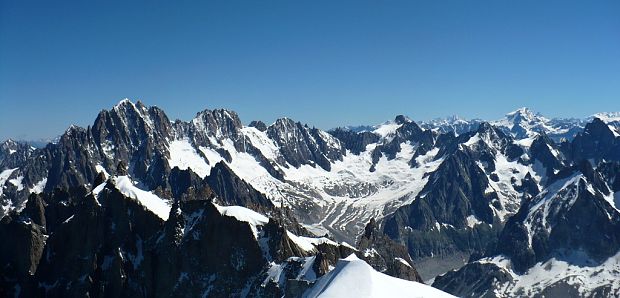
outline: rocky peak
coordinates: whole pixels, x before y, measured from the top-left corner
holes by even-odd
[[[547,172],[547,176],[550,176],[554,173],[561,169],[564,165],[564,159],[558,148],[554,142],[544,133],[542,133],[536,137],[530,146],[529,151],[530,157],[532,160],[536,160],[540,161],[545,168]]]
[[[394,122],[397,124],[401,125],[412,121],[411,119],[403,115],[397,115],[395,118]]]
[[[232,138],[236,138],[239,133],[239,131],[242,127],[242,124],[238,116],[235,112],[223,109],[219,109],[211,110],[207,109],[197,114],[195,118],[192,121],[196,133],[219,138],[223,138],[227,137]]]
[[[171,133],[171,126],[163,111],[157,108],[152,108],[148,109],[139,101],[135,104],[128,99],[124,99],[110,110],[102,110],[98,115],[91,129],[92,136],[95,142],[100,149],[101,155],[111,163],[115,159],[129,160],[136,151],[142,150],[149,151],[160,144],[162,140],[170,137]]]
[[[307,125],[303,125],[288,118],[279,118],[273,124],[268,127],[266,133],[280,148],[280,152],[287,162],[295,167],[299,167],[303,164],[318,165],[324,169],[329,171],[331,168],[331,161],[340,160],[345,152],[338,139],[327,133],[315,128],[310,129]]]
[[[592,121],[585,126],[584,131],[582,135],[590,135],[595,136],[602,137],[606,139],[610,138],[614,138],[615,136],[613,132],[610,128],[604,121],[599,118],[594,118]]]
[[[520,139],[533,136],[538,133],[548,130],[549,126],[548,124],[549,120],[538,113],[532,111],[527,108],[521,108],[507,114],[506,114],[505,118],[492,123],[503,129],[508,133],[512,134],[515,138]]]
[[[0,169],[12,168],[16,168],[25,163],[35,150],[35,149],[26,143],[16,141],[9,139],[1,143],[0,144]]]
[[[346,149],[351,151],[354,154],[359,154],[366,150],[367,145],[378,142],[381,137],[372,132],[368,131],[357,132],[349,129],[343,128],[335,128],[337,129],[330,130],[329,133],[340,141]]]
[[[469,136],[468,140],[463,145],[472,146],[481,154],[490,154],[494,156],[497,151],[504,152],[507,146],[512,143],[512,137],[511,137],[503,132],[495,126],[487,122],[482,122],[476,131],[462,136],[463,140],[467,136]]]
[[[204,178],[206,182],[217,196],[217,200],[224,205],[232,205],[243,206],[261,212],[272,211],[275,207],[271,201],[266,196],[255,189],[247,182],[239,178],[227,164],[223,162],[218,162],[211,170],[210,175]]]
[[[64,140],[65,141],[73,136],[84,134],[86,133],[86,129],[82,127],[72,124],[71,124],[60,137],[59,142],[63,141]]]
[[[263,131],[263,132],[267,130],[267,127],[265,123],[259,120],[255,120],[249,123],[249,127],[253,127],[259,130],[259,131]]]
[[[508,136],[503,133],[503,132],[493,125],[488,122],[481,122],[476,132],[476,133],[487,136],[490,138],[505,138]]]
[[[152,126],[150,116],[147,108],[141,101],[137,101],[135,104],[126,98],[113,107],[109,112],[114,116],[118,117],[125,125],[136,125],[141,120],[147,124],[147,125]]]
[[[616,135],[606,123],[596,117],[589,123],[585,127],[584,132],[578,133],[571,143],[566,143],[562,148],[565,153],[574,160],[577,161],[584,159],[592,160],[596,163],[602,160],[609,160],[620,161],[620,135]]]
[[[275,135],[281,135],[284,137],[290,136],[298,130],[304,126],[300,122],[296,122],[289,118],[285,117],[283,118],[279,118],[271,125],[267,127],[268,134]]]
[[[124,108],[128,106],[133,106],[133,104],[129,98],[125,98],[123,99],[112,108],[115,109],[120,109]]]
[[[410,121],[403,122],[403,124],[396,131],[397,134],[403,139],[410,139],[414,138],[415,139],[419,137],[424,131],[416,122],[409,120]]]
[[[20,143],[15,141],[11,139],[8,139],[0,143],[0,150],[7,151],[11,150],[11,149],[15,150],[18,148],[19,148]]]
[[[590,119],[598,118],[599,119],[604,122],[608,124],[616,124],[620,123],[620,112],[605,112],[603,113],[598,113],[591,116]]]
[[[506,114],[506,118],[512,123],[517,124],[524,122],[529,123],[548,120],[539,113],[535,112],[526,107],[521,107],[521,108]]]

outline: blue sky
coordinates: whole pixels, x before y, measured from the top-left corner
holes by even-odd
[[[18,1],[0,0],[0,138],[35,139],[58,135],[72,123],[84,126],[92,123],[100,109],[108,109],[125,97],[162,107],[171,119],[191,119],[197,112],[206,108],[227,108],[237,111],[245,123],[257,119],[269,123],[284,115],[323,128],[354,124],[376,124],[402,113],[421,120],[456,114],[466,117],[494,119],[521,106],[527,106],[548,116],[580,117],[603,111],[620,111],[620,1],[335,1]]]

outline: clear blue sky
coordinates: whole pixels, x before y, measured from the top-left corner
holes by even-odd
[[[549,116],[587,116],[595,112],[620,110],[620,1],[464,1],[269,1],[58,1],[0,0],[0,138],[33,139],[58,135],[72,123],[85,126],[93,122],[99,110],[109,108],[125,97],[162,107],[171,118],[189,120],[201,109],[222,107],[237,111],[245,123],[257,118],[269,123],[284,115],[323,128],[353,124],[376,124],[402,113],[421,120],[454,114],[492,120],[520,106],[527,106]]]

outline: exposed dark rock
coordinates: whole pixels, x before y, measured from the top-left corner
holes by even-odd
[[[420,276],[414,267],[406,247],[397,243],[385,235],[378,229],[377,224],[373,218],[366,226],[363,234],[356,245],[359,250],[358,257],[365,261],[378,271],[399,278],[412,281],[423,282]]]
[[[337,140],[327,133],[320,134],[318,130],[309,128],[298,122],[296,123],[287,118],[277,119],[273,125],[269,126],[266,132],[269,137],[280,147],[280,151],[288,163],[295,167],[301,166],[302,164],[317,165],[328,171],[332,168],[330,161],[341,160],[344,153],[343,149]]]
[[[243,206],[260,211],[269,211],[275,207],[271,201],[263,194],[254,189],[251,185],[238,177],[233,172],[225,163],[219,162],[213,167],[209,176],[205,177],[205,181],[217,195],[219,201],[226,205],[234,205]]]
[[[359,132],[355,132],[347,129],[337,128],[328,132],[338,139],[344,145],[345,149],[350,151],[354,154],[359,154],[366,150],[367,145],[375,143],[379,140],[379,136],[371,132],[367,131]]]
[[[263,131],[263,132],[267,130],[267,127],[265,123],[261,121],[255,121],[257,120],[250,122],[249,126],[258,129],[259,131]]]
[[[204,188],[209,188],[205,181],[199,177],[199,176],[189,169],[181,170],[177,167],[176,167],[171,170],[168,178],[172,193],[175,198],[180,198],[184,195],[190,194],[194,194]]]
[[[7,297],[15,295],[21,291],[21,288],[27,288],[29,287],[32,276],[36,271],[44,249],[46,239],[45,228],[33,222],[30,218],[13,214],[4,217],[0,222],[0,239],[4,239],[0,243],[0,295]],[[26,289],[22,292],[25,294],[31,293]]]
[[[45,215],[45,204],[46,204],[43,200],[42,195],[38,194],[31,194],[27,202],[25,207],[22,211],[21,214],[29,218],[34,223],[40,226],[44,229],[47,225]]]
[[[586,125],[584,131],[578,134],[573,141],[562,148],[565,154],[575,161],[586,160],[592,160],[596,163],[603,160],[610,161],[620,161],[620,138],[616,137],[606,123],[597,118]]]
[[[116,175],[119,176],[126,176],[128,173],[127,169],[127,165],[122,161],[120,161],[117,166],[116,171]]]
[[[27,162],[36,151],[36,150],[26,143],[22,142],[19,142],[9,139],[0,143],[0,169],[7,169],[16,168],[22,165]]]
[[[442,290],[459,297],[496,297],[492,291],[494,283],[504,283],[512,281],[512,275],[493,264],[487,264],[473,263],[455,271],[449,272],[442,276],[436,277],[432,285],[434,287]]]

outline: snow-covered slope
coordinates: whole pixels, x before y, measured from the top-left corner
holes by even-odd
[[[562,138],[572,139],[576,134],[581,131],[586,123],[591,121],[592,117],[586,119],[560,118],[547,118],[538,113],[524,107],[508,113],[500,119],[489,121],[492,125],[500,128],[505,132],[517,139],[521,139],[532,138],[539,134],[544,133],[557,142]],[[448,132],[453,132],[457,135],[476,130],[480,124],[485,121],[478,119],[465,119],[456,116],[434,119],[430,121],[421,122],[422,127],[443,133]],[[608,119],[614,119],[615,113],[603,113],[597,114]]]
[[[371,217],[381,218],[399,206],[411,202],[426,183],[426,173],[434,171],[442,159],[436,156],[438,149],[432,150],[425,154],[415,158],[418,165],[412,168],[408,162],[414,157],[414,147],[408,143],[400,144],[401,150],[393,160],[382,156],[376,164],[374,173],[369,170],[373,164],[372,154],[376,144],[369,144],[365,151],[358,155],[348,152],[339,160],[332,160],[329,171],[317,165],[303,164],[296,167],[287,162],[281,148],[267,132],[251,127],[239,128],[236,138],[243,139],[241,151],[236,140],[226,136],[211,140],[209,146],[195,146],[189,139],[179,139],[169,142],[170,158],[168,162],[170,167],[189,168],[201,177],[208,175],[212,167],[218,162],[225,162],[235,174],[271,199],[278,206],[281,202],[292,208],[309,205],[313,207],[307,216],[299,218],[318,234],[324,234],[328,230],[343,240],[354,241],[353,237]],[[381,126],[376,130],[381,132],[384,139],[390,139],[400,124],[389,123]],[[269,172],[261,162],[260,157],[266,158],[272,166],[283,173],[283,179],[278,179]],[[318,131],[321,138],[328,141],[331,147],[338,147],[338,140],[326,133]],[[254,147],[253,155],[245,148]]]
[[[365,297],[429,297],[437,298],[454,296],[420,283],[395,278],[376,271],[369,265],[352,254],[348,257],[338,262],[335,269],[319,279],[314,286],[305,293],[303,297],[308,298],[329,298],[352,297],[364,298]]]
[[[620,293],[620,252],[601,263],[580,252],[570,252],[564,255],[553,257],[543,262],[537,263],[524,273],[520,274],[512,270],[512,264],[510,260],[502,256],[481,259],[475,262],[482,264],[492,264],[498,266],[502,272],[510,276],[510,282],[498,283],[493,291],[495,297],[531,297],[545,292],[548,296],[555,297],[562,292],[567,297],[587,297],[604,294],[608,297],[618,297]],[[568,290],[556,292],[549,290],[564,283],[574,290]]]
[[[612,192],[596,171],[586,162],[573,172],[563,173],[553,181],[538,195],[523,205],[517,214],[508,221],[501,234],[497,244],[486,257],[470,263],[460,269],[449,272],[435,279],[433,286],[459,296],[472,297],[486,296],[493,297],[519,297],[523,296],[566,297],[617,297],[620,293],[620,256],[620,213],[616,207]]]
[[[127,176],[118,176],[112,178],[112,182],[116,189],[117,189],[124,195],[137,201],[148,210],[152,212],[164,221],[168,219],[171,207],[170,206],[170,202],[148,191],[143,190],[134,185],[134,182]],[[100,193],[106,186],[108,182],[104,182],[93,189],[93,194],[97,199]]]
[[[2,195],[5,184],[9,179],[9,178],[14,171],[18,169],[16,168],[12,169],[7,169],[0,172],[0,196]]]
[[[218,210],[222,215],[234,217],[239,221],[245,222],[249,224],[254,234],[255,238],[258,238],[258,230],[257,226],[261,226],[266,224],[269,220],[266,216],[244,207],[238,206],[223,206],[215,205]]]
[[[454,115],[446,118],[439,118],[433,119],[429,121],[425,121],[420,123],[421,126],[426,129],[430,129],[439,133],[443,133],[452,132],[458,135],[472,131],[475,131],[478,127],[484,121],[480,119],[472,119],[470,120],[462,118],[458,116]]]

